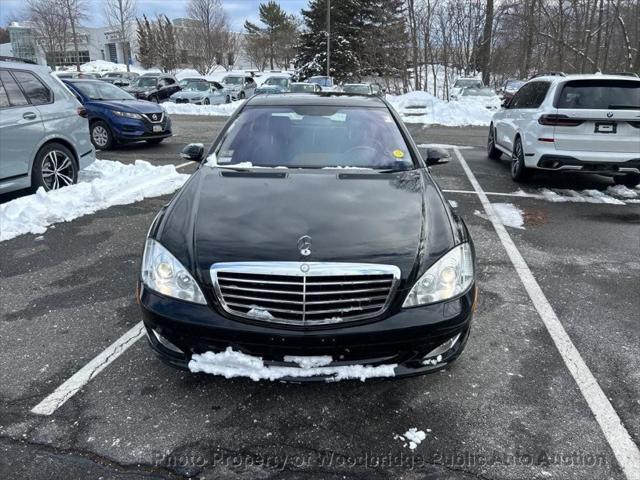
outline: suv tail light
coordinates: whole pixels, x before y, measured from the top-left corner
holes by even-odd
[[[570,126],[568,127],[578,126],[582,124],[584,120],[579,120],[573,119],[565,115],[551,114],[544,114],[538,120],[539,125],[552,126]]]
[[[84,118],[86,118],[89,116],[85,107],[78,107],[77,110],[76,110],[78,115]]]

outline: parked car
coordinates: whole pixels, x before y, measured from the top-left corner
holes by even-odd
[[[64,80],[68,87],[87,109],[92,143],[97,149],[106,150],[111,148],[118,144],[142,141],[153,144],[157,144],[172,135],[171,120],[162,107],[154,103],[137,99],[122,89],[106,82],[91,80]]]
[[[257,87],[254,93],[257,94],[271,93],[272,94],[281,93],[285,93],[290,91],[290,86],[291,82],[289,77],[281,76],[271,76],[266,79],[259,87]]]
[[[443,160],[438,154],[423,160],[406,127],[388,103],[377,97],[326,96],[291,94],[252,97],[233,115],[206,154],[202,144],[187,145],[182,157],[202,163],[179,192],[155,217],[146,240],[138,286],[138,300],[151,347],[171,366],[216,374],[201,355],[247,355],[260,365],[292,367],[284,379],[325,381],[334,377],[326,372],[354,365],[385,369],[385,375],[402,376],[432,372],[447,366],[461,354],[468,337],[476,298],[473,244],[463,221],[453,213],[427,168]],[[321,370],[295,368],[325,355]]]
[[[506,79],[503,83],[498,92],[502,97],[503,102],[507,102],[511,100],[520,87],[525,84],[525,81],[514,79]]]
[[[221,82],[225,90],[225,92],[230,94],[233,100],[247,98],[253,95],[257,86],[253,78],[249,76],[231,74],[224,77]]]
[[[182,89],[183,88],[190,83],[194,82],[198,82],[207,81],[206,78],[202,77],[186,77],[179,80],[179,85]]]
[[[314,83],[295,82],[290,84],[290,92],[295,93],[317,93],[322,92],[322,88],[318,84]]]
[[[102,75],[102,80],[113,84],[117,86],[122,87],[129,86],[133,80],[134,80],[140,75],[133,72],[109,72]]]
[[[457,101],[464,103],[472,103],[483,106],[489,110],[496,111],[501,108],[502,102],[494,90],[488,87],[476,88],[464,87],[457,97]]]
[[[335,91],[336,87],[333,77],[325,76],[312,76],[305,81],[308,83],[312,83],[316,84],[321,87],[322,91]]]
[[[374,93],[372,89],[370,84],[366,83],[350,83],[348,84],[344,84],[341,88],[344,93],[354,94],[369,95],[373,95]]]
[[[534,169],[563,172],[584,172],[612,176],[615,183],[632,187],[640,184],[640,78],[603,75],[538,76],[521,87],[505,109],[494,114],[489,130],[488,143],[488,156],[496,160],[504,153],[511,157],[511,177],[517,181],[523,181],[529,178]]]
[[[55,76],[51,75],[47,68],[28,63],[0,60],[0,193],[32,187],[42,187],[46,190],[57,189],[77,182],[79,170],[95,161],[95,152],[90,140],[86,110]]]
[[[370,84],[374,95],[384,97],[386,91],[382,86],[377,83],[372,83]]]
[[[482,80],[475,78],[469,78],[461,77],[456,80],[451,88],[449,92],[449,100],[456,100],[463,88],[480,88],[484,87]]]
[[[62,79],[80,78],[89,79],[100,79],[102,78],[100,74],[91,72],[76,72],[60,71],[58,72],[52,72],[56,77]]]
[[[223,86],[219,83],[200,80],[201,81],[192,81],[186,84],[181,91],[175,93],[168,99],[172,102],[177,103],[190,103],[206,105],[215,105],[231,102],[231,95],[225,91]]]
[[[164,74],[144,74],[133,81],[125,90],[137,98],[143,100],[148,100],[157,103],[168,100],[170,96],[181,89],[176,78],[170,75]]]

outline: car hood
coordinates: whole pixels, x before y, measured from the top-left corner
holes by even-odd
[[[211,92],[201,92],[185,91],[181,91],[173,94],[172,94],[170,98],[187,98],[185,99],[201,98],[207,96],[211,94]]]
[[[125,90],[131,93],[138,93],[150,91],[154,91],[157,89],[154,87],[135,87],[129,86],[125,88]]]
[[[241,172],[204,166],[196,172],[168,208],[156,238],[206,283],[210,284],[209,268],[216,262],[272,261],[344,262],[390,264],[400,268],[403,278],[414,277],[425,262],[432,263],[455,244],[449,213],[437,188],[424,170],[393,173],[342,173],[334,170]],[[312,237],[311,256],[302,257],[297,246],[298,239],[305,235]]]
[[[148,114],[155,113],[163,113],[162,107],[155,103],[142,100],[126,100],[124,101],[95,101],[102,106],[115,110],[128,112]]]

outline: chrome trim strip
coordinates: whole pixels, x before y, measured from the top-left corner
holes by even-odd
[[[320,262],[223,262],[214,264],[209,268],[214,292],[223,310],[232,315],[257,321],[303,326],[309,326],[351,322],[377,316],[385,311],[395,296],[401,273],[399,268],[392,265],[356,263]],[[250,315],[232,307],[249,308],[246,304],[234,302],[234,299],[256,300],[265,303],[284,304],[291,305],[292,309],[260,307],[269,312],[279,312],[302,316],[300,320],[285,319],[276,317],[265,319]],[[340,320],[330,318],[309,320],[307,316],[353,311],[353,307],[314,310],[307,307],[360,301],[376,301],[356,308],[365,312]],[[323,277],[340,276],[345,277],[362,275],[391,275],[392,279],[383,279],[344,281],[313,281],[314,277]],[[246,288],[236,285],[224,285],[225,282],[252,283],[263,283],[269,285],[289,285],[300,287],[297,291],[251,288]],[[268,278],[252,280],[225,275],[233,273],[270,276],[291,277],[299,281],[274,280]],[[244,292],[259,292],[286,295],[302,296],[301,301],[272,298],[260,298]],[[329,285],[357,286],[354,290],[308,291],[307,287],[322,286]],[[365,297],[356,297],[349,299],[323,300],[321,295],[357,295],[363,293],[373,293]],[[373,288],[356,288],[364,284],[389,284]],[[375,295],[381,291],[387,291],[388,295]],[[313,296],[315,300],[307,301],[307,296]],[[301,304],[302,310],[294,309]]]

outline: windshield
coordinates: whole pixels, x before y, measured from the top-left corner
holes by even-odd
[[[291,87],[291,92],[295,93],[298,92],[314,92],[315,90],[314,86],[311,84],[292,84]]]
[[[322,87],[331,87],[333,83],[331,79],[332,78],[324,77],[313,77],[307,80],[310,83],[314,83]]]
[[[226,76],[222,81],[223,84],[234,85],[240,85],[244,83],[244,78],[242,77]]]
[[[92,100],[135,100],[134,97],[120,88],[110,83],[104,82],[77,82],[72,85],[84,95]]]
[[[557,108],[580,109],[623,109],[640,110],[640,81],[626,80],[580,80],[576,81],[570,81],[565,84],[557,101]]]
[[[103,76],[105,77],[110,78],[119,78],[123,76],[121,73],[117,73],[117,72],[115,73],[107,73]]]
[[[403,170],[415,168],[412,157],[399,128],[386,108],[377,108],[322,106],[298,106],[294,107],[262,107],[246,108],[227,131],[220,146],[209,163],[216,162],[218,166],[259,167],[322,168],[359,168]]]
[[[525,82],[519,81],[511,81],[506,83],[505,90],[514,91],[518,90]]]
[[[483,85],[482,81],[473,79],[460,79],[455,82],[454,87],[457,88],[462,88],[466,87],[479,88],[483,87]]]
[[[262,84],[267,85],[277,86],[285,88],[287,87],[289,82],[287,78],[277,77],[270,77]]]
[[[475,96],[490,97],[494,96],[494,92],[489,88],[465,88],[462,93],[463,96]]]
[[[157,82],[157,78],[149,76],[150,77],[139,77],[133,81],[131,85],[135,87],[155,87]]]
[[[348,85],[344,85],[343,90],[346,93],[365,94],[369,94],[371,93],[368,85],[352,84]]]
[[[183,91],[202,92],[208,91],[210,88],[210,84],[209,84],[205,82],[190,82],[183,86]]]

